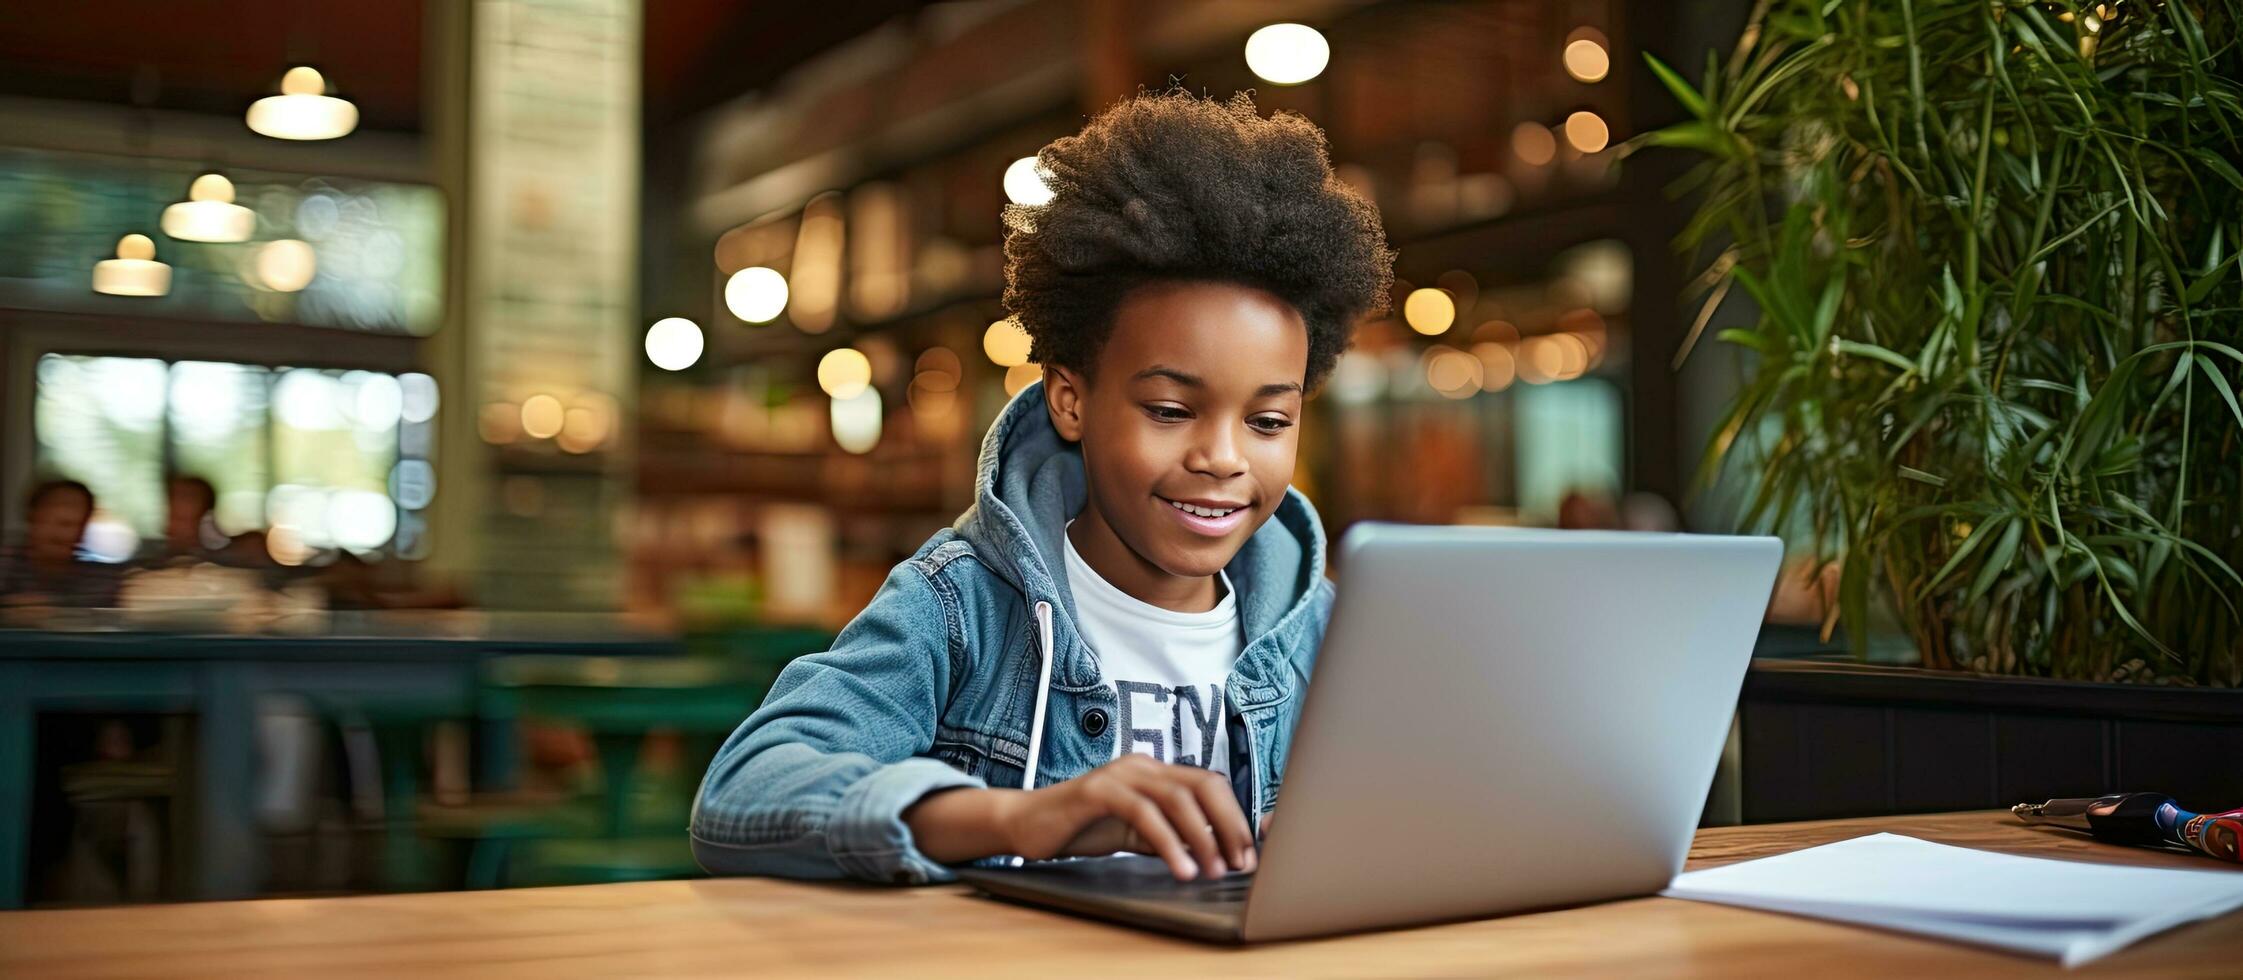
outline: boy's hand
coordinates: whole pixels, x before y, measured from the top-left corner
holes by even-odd
[[[1010,851],[1031,859],[1101,855],[1126,850],[1158,854],[1179,880],[1253,870],[1257,862],[1253,832],[1224,777],[1209,770],[1159,762],[1147,756],[1130,754],[1076,778],[1028,792],[1009,794],[997,816]]]

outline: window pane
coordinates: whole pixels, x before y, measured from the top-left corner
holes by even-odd
[[[1620,394],[1616,386],[1595,377],[1519,389],[1517,402],[1518,488],[1520,512],[1541,523],[1553,522],[1564,495],[1575,490],[1609,493],[1618,491],[1625,445],[1622,430]]]
[[[392,548],[403,520],[392,494],[405,493],[409,508],[427,507],[433,492],[435,385],[426,375],[396,376],[368,371],[274,368],[243,364],[47,354],[38,363],[34,399],[35,465],[40,476],[80,480],[95,492],[97,509],[84,546],[97,557],[120,562],[132,557],[140,542],[163,536],[167,437],[170,463],[179,473],[209,480],[217,494],[215,524],[228,536],[269,529],[276,557],[299,562],[321,549],[346,548],[368,556]],[[425,546],[416,544],[407,557],[423,557]]]
[[[268,496],[268,517],[280,540],[298,540],[308,548],[345,547],[362,551],[385,547],[394,535],[397,514],[388,494],[388,475],[397,458],[398,428],[404,395],[396,377],[370,372],[284,368],[273,390],[273,486]]]
[[[172,366],[169,406],[175,465],[182,474],[208,479],[217,493],[216,524],[228,536],[264,527],[265,500],[269,490],[267,414],[272,371],[262,367],[218,362],[181,362]]]
[[[71,478],[87,485],[96,497],[96,515],[87,532],[86,547],[104,560],[121,561],[131,556],[140,539],[161,536],[165,509],[162,482],[164,412],[167,372],[161,360],[49,354],[39,359],[34,407],[35,465],[41,477]]]

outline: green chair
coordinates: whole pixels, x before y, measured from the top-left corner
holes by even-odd
[[[697,779],[721,742],[759,702],[763,688],[740,663],[707,657],[641,658],[523,655],[496,659],[490,664],[491,713],[576,727],[588,733],[598,753],[600,780],[591,829],[539,826],[536,818],[502,826],[470,858],[470,885],[519,878],[521,883],[552,884],[648,880],[697,874],[684,829]],[[677,769],[664,782],[642,779],[640,757],[649,735],[659,731],[677,732],[684,748]]]
[[[441,722],[465,719],[470,714],[465,705],[444,697],[385,693],[334,694],[325,692],[308,698],[321,715],[337,724],[362,723],[371,735],[376,751],[382,803],[382,829],[381,886],[388,891],[423,891],[437,886],[419,831],[428,733]]]

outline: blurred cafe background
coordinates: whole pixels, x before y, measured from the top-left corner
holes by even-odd
[[[1309,116],[1327,131],[1341,176],[1375,198],[1400,257],[1392,313],[1367,323],[1311,409],[1297,482],[1337,533],[1358,520],[1663,529],[1708,526],[1691,471],[1729,384],[1727,354],[1676,363],[1694,324],[1674,240],[1689,212],[1670,193],[1683,162],[1620,155],[1621,142],[1677,116],[1641,55],[1693,66],[1734,39],[1747,5],[1723,0],[996,0],[811,4],[718,0],[79,1],[14,5],[0,23],[0,499],[5,501],[0,637],[0,907],[609,881],[692,874],[681,828],[701,765],[789,657],[822,648],[899,560],[970,504],[977,441],[1008,396],[1035,375],[1024,334],[1001,318],[1000,207],[1046,194],[1029,158],[1122,95],[1174,83]]]

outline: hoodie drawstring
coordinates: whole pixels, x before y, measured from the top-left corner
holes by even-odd
[[[1037,622],[1038,655],[1041,660],[1021,789],[1033,790],[1036,786],[1041,745],[1043,737],[1054,656],[1053,647],[1052,607],[1049,602],[1040,600],[1033,606]],[[1011,858],[1011,866],[1018,867],[1025,865],[1025,858],[1015,856]]]
[[[1040,600],[1034,606],[1038,635],[1039,675],[1021,788],[1027,790],[1035,789],[1054,659],[1053,610],[1051,602]]]

